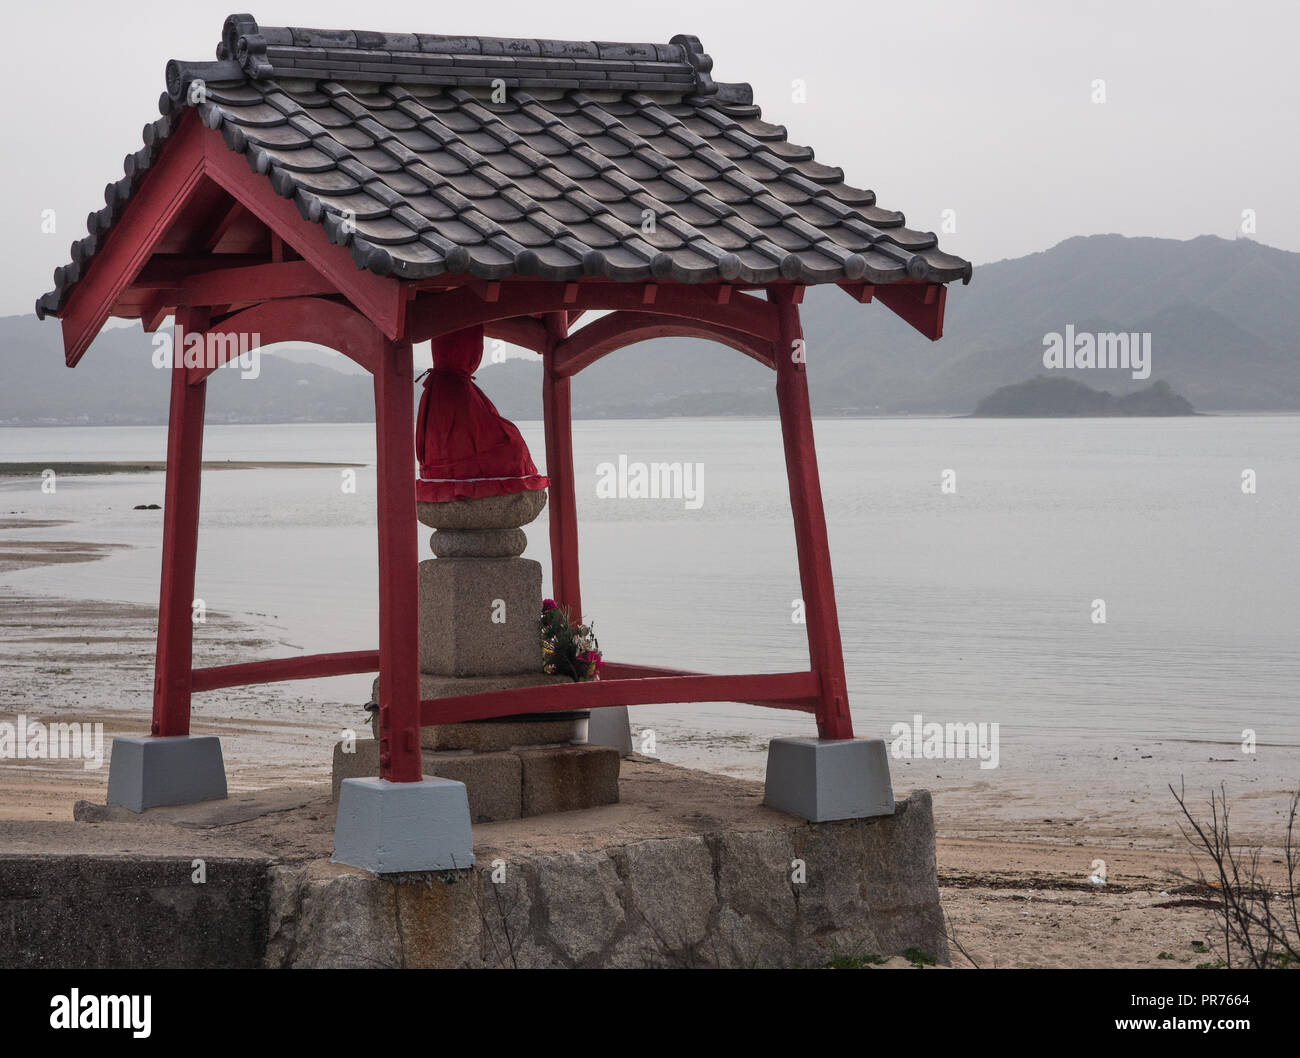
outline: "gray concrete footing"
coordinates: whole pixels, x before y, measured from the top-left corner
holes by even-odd
[[[215,736],[139,737],[115,737],[112,747],[107,797],[107,804],[121,806],[138,813],[150,808],[225,799],[228,793],[220,740]]]
[[[764,802],[768,806],[816,822],[892,815],[895,809],[885,744],[881,739],[826,740],[804,736],[773,739],[769,745]]]
[[[633,747],[628,710],[626,706],[610,706],[591,710],[587,725],[587,745],[617,748],[621,757],[629,757],[633,752]]]
[[[439,778],[424,778],[417,782],[392,782],[377,778],[348,778],[340,786],[332,861],[357,867],[379,874],[465,869],[473,866],[472,833],[466,788],[462,782]]]

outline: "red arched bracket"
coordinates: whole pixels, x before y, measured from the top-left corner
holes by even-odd
[[[194,385],[241,353],[239,338],[245,335],[258,338],[254,345],[245,344],[247,349],[291,341],[313,343],[337,350],[373,374],[378,331],[364,316],[348,305],[319,298],[296,298],[269,302],[241,311],[209,327],[205,334],[226,340],[219,346],[212,341],[215,362],[188,369],[188,383]]]
[[[744,353],[770,368],[775,368],[775,343],[745,333],[702,320],[664,315],[648,311],[619,310],[590,323],[563,340],[555,347],[551,362],[554,373],[561,377],[572,376],[604,356],[628,345],[645,340],[663,337],[697,337],[715,341]]]
[[[540,353],[545,351],[547,344],[547,334],[545,325],[541,321],[528,317],[491,321],[485,325],[485,333],[487,337],[500,339],[512,344]]]

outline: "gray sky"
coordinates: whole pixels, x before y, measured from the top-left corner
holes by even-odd
[[[1178,238],[1239,233],[1243,210],[1255,210],[1258,241],[1300,252],[1300,209],[1296,204],[1300,79],[1295,73],[1300,4],[1278,0],[1247,2],[982,2],[874,3],[665,0],[650,4],[505,0],[457,5],[391,0],[383,5],[321,0],[264,0],[250,11],[263,24],[417,32],[665,42],[676,33],[695,33],[714,60],[716,79],[750,82],[767,119],[787,126],[793,142],[815,146],[819,160],[843,167],[850,183],[875,190],[883,207],[904,210],[911,226],[940,232],[942,247],[981,263],[1044,249],[1072,235],[1110,232]],[[212,59],[223,21],[236,0],[105,4],[60,0],[8,10],[0,121],[5,132],[6,253],[0,265],[1,314],[27,313],[84,229],[85,214],[103,205],[104,184],[121,177],[123,155],[139,148],[141,126],[155,117],[167,58]],[[57,233],[41,233],[42,210],[56,210]],[[944,210],[955,210],[956,232],[944,234]],[[806,84],[806,102],[792,99],[795,79]],[[1093,102],[1096,80],[1104,80],[1105,103]]]

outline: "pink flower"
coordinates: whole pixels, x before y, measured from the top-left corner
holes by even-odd
[[[543,613],[556,609],[557,605],[552,598],[543,599],[542,608]]]

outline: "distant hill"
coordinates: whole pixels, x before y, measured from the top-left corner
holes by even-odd
[[[970,287],[949,287],[945,338],[932,344],[879,304],[860,305],[836,289],[811,288],[805,298],[803,315],[814,410],[819,415],[968,414],[985,395],[1043,371],[1043,337],[1071,325],[1079,332],[1150,332],[1153,374],[1204,411],[1300,411],[1300,256],[1251,241],[1205,236],[1187,241],[1100,235],[1074,238],[1027,257],[977,266]],[[166,374],[151,367],[151,340],[136,327],[105,331],[74,372],[64,368],[58,324],[29,317],[0,318],[0,422],[163,422],[167,414]],[[772,373],[729,349],[693,339],[658,339],[615,353],[585,370],[573,380],[574,415],[581,418],[776,414]],[[223,372],[209,386],[209,421],[230,422],[367,420],[372,416],[369,380],[330,369],[327,361],[301,363],[264,357],[262,378],[248,382]],[[505,415],[532,420],[541,416],[539,362],[513,359],[481,367],[477,380]],[[1129,371],[1084,369],[1053,372],[1122,396],[1148,386]]]
[[[979,417],[1158,416],[1195,415],[1195,411],[1189,402],[1172,391],[1168,384],[1160,380],[1143,389],[1118,397],[1107,391],[1099,391],[1070,378],[1041,376],[1018,383],[1002,387],[980,401],[973,415]]]
[[[168,372],[152,366],[153,340],[136,325],[104,330],[75,369],[65,367],[58,321],[38,322],[34,316],[0,318],[0,425],[80,424],[127,425],[166,423],[170,383]],[[210,377],[206,407],[207,422],[218,423],[308,421],[333,422],[366,421],[373,418],[373,390],[367,376],[344,374],[323,364],[300,363],[271,354],[260,356],[260,377],[242,380],[237,369],[223,368]]]

